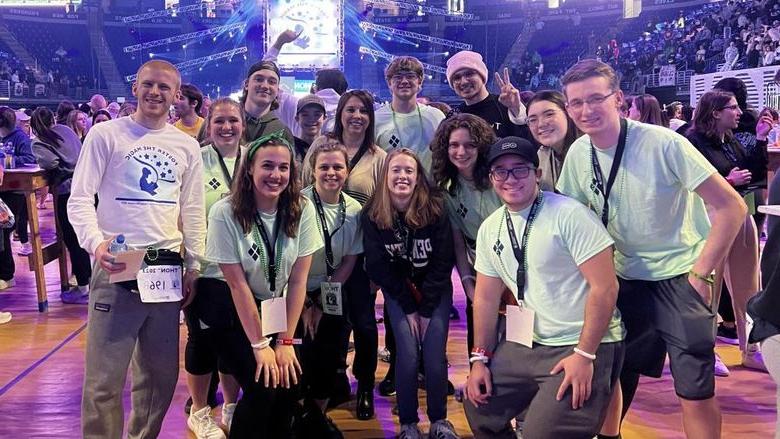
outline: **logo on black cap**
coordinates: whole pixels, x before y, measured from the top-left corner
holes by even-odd
[[[518,147],[517,143],[513,142],[506,142],[501,145],[501,150],[514,149]]]

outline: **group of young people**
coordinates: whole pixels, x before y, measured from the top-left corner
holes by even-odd
[[[464,103],[450,115],[416,101],[424,78],[423,65],[413,57],[396,57],[384,72],[393,100],[377,110],[370,92],[348,89],[342,75],[320,71],[313,95],[298,99],[279,90],[280,72],[268,58],[249,67],[241,101],[215,100],[203,125],[203,144],[166,122],[170,105],[180,96],[181,78],[173,65],[157,59],[142,65],[132,90],[139,103],[134,114],[97,125],[87,134],[73,177],[67,211],[82,247],[96,258],[91,280],[82,422],[84,438],[120,437],[123,427],[122,392],[129,367],[134,371],[128,437],[155,437],[171,401],[178,374],[178,311],[184,307],[188,329],[185,366],[192,403],[187,424],[199,438],[343,436],[325,413],[345,377],[347,344],[354,331],[358,420],[374,418],[377,329],[374,312],[378,289],[382,291],[392,368],[378,389],[382,395],[396,394],[401,439],[422,438],[418,413],[418,373],[424,377],[431,438],[459,437],[447,415],[447,343],[455,268],[467,298],[468,346],[471,369],[464,391],[466,417],[476,438],[616,438],[642,375],[659,377],[667,354],[688,438],[715,438],[720,436],[720,413],[714,394],[716,278],[746,221],[747,210],[724,166],[714,165],[685,138],[668,129],[621,118],[623,95],[613,68],[594,59],[579,62],[562,77],[563,93],[543,90],[523,105],[506,72],[494,75],[501,93],[487,92],[488,70],[479,54],[463,50],[448,60],[447,79]],[[130,259],[108,249],[120,233],[146,263],[137,276],[123,277]],[[209,393],[217,373],[224,397],[220,422],[214,420]],[[728,102],[706,107],[711,117],[732,124],[736,114]],[[728,129],[719,131],[696,119],[692,128],[728,137]],[[281,120],[295,107],[294,127]],[[274,48],[295,38],[283,33]]]

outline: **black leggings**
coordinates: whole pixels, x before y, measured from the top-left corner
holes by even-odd
[[[70,256],[73,272],[76,277],[78,286],[84,286],[89,285],[91,277],[92,271],[91,263],[89,255],[80,245],[74,230],[68,218],[67,209],[67,205],[70,193],[56,195],[57,219],[63,240]]]

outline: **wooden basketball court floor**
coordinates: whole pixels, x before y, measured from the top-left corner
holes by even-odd
[[[34,277],[28,269],[26,258],[17,257],[16,286],[0,293],[0,310],[13,312],[13,321],[0,327],[0,438],[76,438],[80,436],[80,403],[83,378],[87,306],[63,305],[59,298],[56,264],[49,264],[46,268],[50,307],[47,313],[37,312]],[[726,364],[731,367],[731,376],[717,379],[717,397],[723,412],[723,437],[744,438],[772,438],[775,422],[775,385],[769,375],[738,368],[739,352],[735,346],[719,345],[717,349]],[[674,392],[671,377],[667,370],[661,379],[643,379],[623,430],[623,438],[630,439],[682,438],[680,407]],[[348,438],[373,438],[394,437],[397,432],[397,418],[391,414],[394,398],[384,398],[376,394],[376,419],[369,421],[357,421],[354,416],[354,400],[328,412]],[[461,310],[461,320],[451,322],[447,355],[451,363],[449,377],[456,386],[462,386],[467,373],[465,334],[464,296],[458,287],[455,293],[456,304]],[[188,396],[183,371],[180,376],[173,402],[167,414],[160,437],[167,438],[195,438],[187,429],[183,406]],[[449,417],[462,437],[471,437],[461,404],[450,396],[448,404]],[[50,207],[40,213],[46,242],[52,237],[52,211]],[[376,381],[382,380],[388,365],[380,361]],[[181,326],[181,343],[182,354],[186,337],[186,326]],[[424,419],[424,392],[420,393],[420,415]],[[129,414],[130,400],[126,388],[125,411]],[[381,305],[377,304],[377,315],[381,315]],[[384,337],[380,333],[380,346]]]

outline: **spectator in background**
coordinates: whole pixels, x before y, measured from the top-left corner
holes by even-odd
[[[733,69],[736,65],[737,61],[739,57],[739,51],[736,46],[736,41],[731,41],[726,49],[724,53],[725,62],[723,66],[723,71],[729,71]]]
[[[83,143],[85,136],[86,138],[88,118],[87,114],[79,110],[72,110],[68,115],[66,119],[65,124],[72,129]]]
[[[203,94],[194,84],[182,84],[180,96],[174,102],[173,108],[178,119],[173,125],[193,138],[198,139],[204,120],[199,114],[203,103]]]
[[[205,119],[208,119],[208,117],[210,109],[212,102],[209,96],[208,95],[204,95],[203,97],[203,101],[200,112],[199,111],[199,116]]]
[[[120,110],[120,104],[116,102],[110,102],[106,108],[106,109],[109,113],[110,114],[112,119],[118,118],[117,117]]]
[[[92,126],[96,125],[99,123],[107,121],[112,120],[110,113],[106,110],[99,110],[93,114],[92,121]]]
[[[91,98],[88,104],[91,110],[89,114],[93,115],[98,111],[106,108],[108,104],[105,97],[100,94],[94,94]]]
[[[36,163],[36,159],[31,150],[31,140],[23,131],[16,127],[16,112],[12,109],[3,105],[0,109],[0,136],[4,151],[13,151],[14,167]],[[28,215],[24,193],[9,191],[0,193],[0,197],[9,207],[16,217],[16,230],[23,248],[19,251],[20,255],[27,256],[32,253],[31,245],[28,241],[27,225]],[[0,253],[0,291],[15,285],[14,279],[15,265],[13,258],[10,237],[14,229],[2,229],[4,244],[3,249]]]
[[[670,128],[676,131],[677,129],[686,124],[686,120],[684,120],[683,115],[683,104],[679,101],[675,101],[665,106],[666,117],[668,118],[669,122],[669,128]]]
[[[58,124],[67,124],[67,119],[71,112],[76,109],[75,105],[69,100],[64,100],[59,103],[56,112],[56,118]]]
[[[128,102],[126,102],[121,105],[120,110],[118,117],[123,117],[128,116],[132,114],[136,111],[136,105],[132,103]]]
[[[653,95],[647,94],[634,97],[628,113],[628,118],[637,121],[645,123],[667,127],[669,127],[668,121],[664,117],[657,99]]]
[[[33,136],[30,124],[30,114],[28,114],[28,110],[21,108],[15,112],[16,116],[16,126],[29,137],[32,139],[35,136]]]

